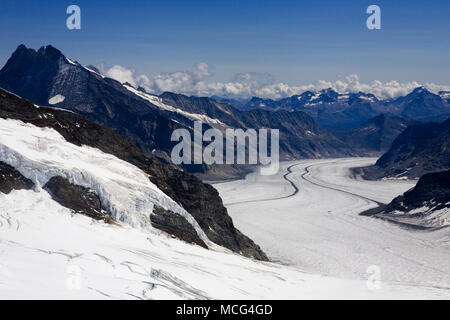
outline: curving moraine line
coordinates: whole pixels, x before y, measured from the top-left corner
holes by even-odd
[[[347,191],[336,188],[323,185],[320,184],[310,180],[306,178],[306,175],[310,173],[310,168],[314,166],[317,166],[317,164],[314,165],[312,165],[305,167],[305,172],[301,175],[301,179],[302,179],[314,185],[327,189],[333,190],[339,192],[357,197],[368,201],[373,202],[379,205],[384,205],[386,204],[373,199]]]
[[[229,206],[246,203],[261,202],[272,201],[276,200],[285,199],[296,195],[299,191],[299,189],[295,183],[289,178],[288,177],[292,172],[293,174],[292,168],[300,164],[298,163],[296,164],[290,165],[287,169],[287,173],[283,174],[283,179],[287,181],[293,188],[294,189],[292,193],[288,195],[285,196],[266,199],[254,200],[250,200],[238,202],[224,204],[226,207]]]

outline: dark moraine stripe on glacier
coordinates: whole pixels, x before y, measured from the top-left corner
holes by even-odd
[[[24,177],[21,173],[16,170],[11,166],[5,163],[0,161],[0,192],[7,194],[14,190],[19,190],[23,189],[28,190],[34,188],[34,183],[30,180]]]

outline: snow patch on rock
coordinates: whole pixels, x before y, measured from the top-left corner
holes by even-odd
[[[58,95],[60,94],[54,96],[48,100],[49,104],[53,105],[56,104],[63,102],[65,99],[66,98],[62,95]]]
[[[139,91],[134,88],[130,86],[125,84],[124,86],[125,88],[141,98],[148,101],[161,109],[180,114],[191,120],[196,121],[201,121],[209,124],[213,126],[218,125],[223,127],[227,127],[227,125],[221,121],[217,119],[212,118],[206,115],[187,112],[185,111],[163,103],[162,99],[156,96],[152,95]]]

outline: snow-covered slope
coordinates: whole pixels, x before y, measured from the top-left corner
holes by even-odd
[[[114,219],[132,226],[149,230],[153,229],[149,218],[155,204],[166,209],[179,214],[186,218],[193,226],[202,240],[208,243],[208,239],[194,218],[174,201],[157,188],[149,179],[148,175],[138,168],[109,154],[87,146],[77,146],[68,142],[57,132],[50,128],[41,128],[15,120],[0,119],[0,160],[12,166],[27,178],[35,182],[38,188],[44,186],[52,176],[61,176],[67,179],[73,184],[90,188],[95,191],[100,198],[102,203],[112,214]]]
[[[258,262],[233,254],[208,250],[161,235],[153,234],[124,225],[118,226],[95,221],[87,217],[75,214],[53,201],[45,191],[23,191],[14,191],[8,195],[0,194],[0,299],[149,299],[256,299],[269,298],[273,299],[354,298],[358,299],[401,298],[446,298],[447,291],[439,288],[420,288],[384,283],[378,288],[370,282],[340,279],[303,273],[296,269],[271,263]]]
[[[398,210],[392,212],[392,216],[402,222],[408,223],[425,227],[435,228],[446,227],[450,226],[450,202],[443,204],[443,205],[447,206],[441,209],[435,209],[436,205],[434,204],[427,205],[414,209],[405,212]]]
[[[131,92],[143,99],[148,101],[154,105],[164,110],[177,113],[182,115],[191,120],[196,121],[201,121],[208,124],[213,125],[211,126],[227,127],[227,125],[217,119],[214,119],[203,114],[191,113],[175,107],[165,104],[162,99],[154,95],[142,92],[127,84],[124,84],[124,87]]]

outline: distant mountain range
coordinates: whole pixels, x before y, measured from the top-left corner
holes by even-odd
[[[215,127],[220,127],[221,124],[226,127],[248,129],[275,128],[280,130],[280,152],[286,156],[283,158],[312,158],[345,156],[351,154],[343,143],[333,135],[316,124],[314,120],[304,112],[289,112],[282,110],[275,112],[271,112],[264,110],[259,110],[241,111],[228,104],[219,103],[209,98],[188,97],[184,95],[166,92],[159,96],[165,104],[182,109],[183,111],[199,113],[211,119],[217,119],[219,123],[209,123]]]
[[[409,126],[394,140],[390,149],[380,157],[374,166],[355,170],[362,173],[364,178],[369,179],[391,178],[400,179],[404,179],[408,178],[413,179],[418,178],[427,173],[450,169],[450,118],[442,123],[434,123],[434,122]]]
[[[429,121],[441,121],[450,116],[450,93],[442,91],[435,95],[423,87],[418,87],[407,95],[395,99],[387,100],[380,100],[372,94],[364,92],[340,94],[331,89],[327,89],[317,92],[306,91],[300,95],[295,95],[291,97],[278,100],[265,99],[254,97],[241,108],[245,110],[260,109],[273,110],[303,111],[309,115],[321,126],[328,129],[347,129],[359,126],[375,116],[381,114],[385,114],[389,116],[400,116],[424,122]]]
[[[340,94],[331,89],[314,92],[309,91],[287,98],[276,100],[253,98],[249,101],[204,97],[194,97],[168,92],[156,95],[126,83],[122,84],[115,80],[103,76],[95,67],[82,65],[66,57],[57,49],[49,45],[36,50],[20,45],[0,71],[0,87],[27,99],[38,105],[45,105],[72,111],[110,128],[134,142],[147,157],[155,157],[167,163],[171,162],[170,153],[176,142],[171,142],[171,133],[180,127],[193,133],[193,121],[200,120],[204,123],[204,130],[212,127],[223,131],[227,128],[255,129],[272,128],[280,130],[280,160],[377,155],[387,150],[395,138],[409,125],[430,120],[443,120],[450,114],[450,92],[435,94],[420,86],[406,96],[391,100],[380,100],[373,94],[360,92],[356,93]],[[245,166],[215,165],[182,165],[183,169],[210,179],[234,178],[248,172],[249,168]]]
[[[27,99],[39,105],[49,105],[81,114],[98,123],[107,126],[130,139],[148,156],[156,156],[170,163],[169,155],[175,143],[170,141],[171,133],[178,128],[183,128],[192,132],[193,121],[200,120],[205,123],[205,130],[212,127],[222,130],[228,127],[245,129],[274,128],[280,130],[280,150],[282,159],[332,157],[357,155],[349,150],[344,143],[329,132],[319,127],[309,115],[300,111],[290,112],[283,110],[275,112],[264,110],[253,110],[246,112],[239,110],[227,103],[220,103],[210,98],[189,97],[184,95],[166,92],[158,96],[146,92],[141,88],[136,88],[102,76],[94,67],[84,67],[78,63],[65,57],[60,51],[51,46],[43,47],[36,51],[20,45],[0,72],[0,87]],[[207,166],[185,167],[188,171],[201,173],[207,171]],[[222,171],[217,176],[225,177]]]

